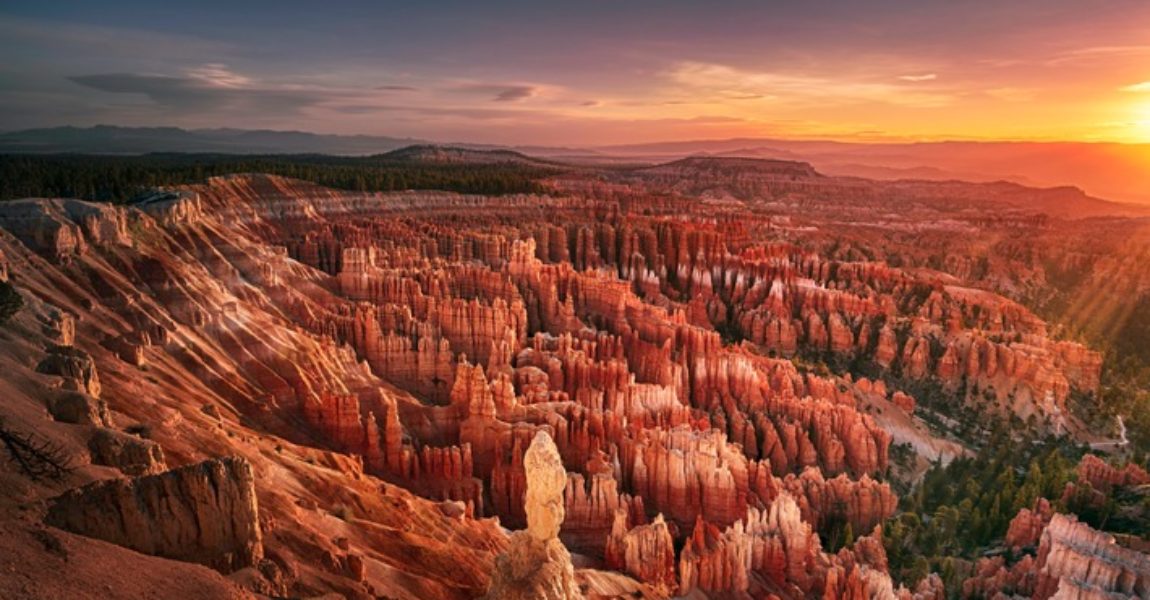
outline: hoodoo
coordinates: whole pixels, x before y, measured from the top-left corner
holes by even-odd
[[[534,437],[523,459],[527,482],[527,488],[524,503],[528,527],[512,534],[508,548],[497,557],[491,585],[485,598],[489,600],[577,600],[585,598],[576,581],[570,554],[559,538],[559,532],[565,516],[563,494],[568,478],[557,447],[548,432],[540,431]]]

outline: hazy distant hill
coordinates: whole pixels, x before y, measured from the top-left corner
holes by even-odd
[[[380,159],[427,164],[508,164],[545,167],[556,166],[554,162],[530,156],[514,150],[498,149],[479,149],[466,147],[425,144],[420,144],[397,149],[380,156]]]
[[[993,142],[855,143],[829,141],[744,138],[610,146],[593,149],[453,143],[450,152],[425,140],[366,135],[336,135],[289,131],[221,129],[190,130],[173,127],[123,127],[102,125],[88,128],[61,127],[0,133],[0,153],[144,154],[158,152],[249,154],[320,154],[354,156],[378,155],[405,148],[403,158],[425,162],[515,162],[523,164],[553,160],[586,165],[615,165],[664,162],[693,155],[779,159],[808,162],[823,175],[852,176],[889,180],[907,179],[958,180],[974,182],[1011,181],[1037,187],[1076,186],[1092,196],[1128,202],[1150,203],[1150,144],[1054,142]],[[493,150],[495,154],[469,154]]]
[[[173,127],[125,127],[101,125],[87,128],[63,127],[27,130],[0,134],[0,152],[19,153],[60,153],[64,152],[110,154],[140,154],[156,152],[222,153],[237,154],[286,154],[315,153],[345,155],[377,154],[422,142],[421,140],[373,136],[350,136],[317,134],[295,131],[220,129],[205,129],[189,130]]]
[[[970,210],[977,212],[996,209],[1034,211],[1061,218],[1080,218],[1104,216],[1148,216],[1150,206],[1115,202],[1092,196],[1074,186],[1034,187],[1007,181],[979,182],[909,178],[886,180],[823,174],[807,162],[711,155],[690,157],[648,167],[598,171],[598,177],[689,197],[732,199],[749,202],[814,202],[824,208],[839,206],[842,211],[863,210],[877,215],[889,210],[914,210],[924,207],[943,212]],[[585,173],[570,171],[565,177],[570,180],[586,177]]]
[[[716,157],[692,156],[683,159],[639,169],[638,172],[650,175],[668,175],[694,177],[737,177],[741,174],[748,173],[778,177],[789,177],[794,179],[815,178],[822,176],[808,163],[799,161],[738,157]]]
[[[1075,142],[941,142],[919,143],[849,143],[832,141],[739,138],[726,140],[706,140],[600,147],[602,153],[652,160],[664,160],[699,154],[799,160],[809,162],[822,173],[884,179],[901,179],[905,178],[986,182],[1004,180],[1044,187],[1075,185],[1092,195],[1120,201],[1150,203],[1150,144],[1087,143]]]
[[[0,153],[75,153],[98,154],[141,154],[171,152],[237,154],[322,154],[356,156],[376,155],[407,147],[426,148],[437,147],[426,140],[369,135],[346,135],[320,134],[297,131],[222,129],[185,129],[174,127],[129,127],[98,125],[91,127],[75,127],[67,126],[0,133]],[[591,150],[537,146],[523,146],[511,148],[537,156],[580,155],[595,155]],[[506,149],[506,146],[484,144],[454,143],[452,147],[477,151]]]

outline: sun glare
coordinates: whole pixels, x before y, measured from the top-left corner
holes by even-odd
[[[1134,107],[1131,123],[1131,130],[1129,133],[1129,139],[1134,142],[1139,143],[1150,143],[1150,103],[1147,103]]]

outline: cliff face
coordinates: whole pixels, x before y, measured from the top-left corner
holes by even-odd
[[[1037,578],[1034,594],[1036,598],[1076,598],[1115,595],[1145,597],[1150,593],[1150,557],[1117,545],[1113,536],[1094,530],[1071,516],[1056,514],[1041,536],[1036,564]]]
[[[156,475],[98,482],[66,493],[52,501],[45,521],[57,527],[124,546],[148,554],[199,563],[227,572],[256,565],[264,557],[252,468],[244,459],[230,458],[205,462]]]
[[[1001,557],[982,559],[977,563],[975,575],[963,583],[964,593],[969,596],[992,596],[997,593],[1014,594],[1038,599],[1057,598],[1150,598],[1150,556],[1119,545],[1113,536],[1093,529],[1072,515],[1048,514],[1049,506],[1041,500],[1035,510],[1024,509],[1011,523],[1008,542],[1025,546],[1037,541],[1037,554],[1026,556],[1008,568]],[[1044,524],[1037,536],[1033,535],[1034,524]]]

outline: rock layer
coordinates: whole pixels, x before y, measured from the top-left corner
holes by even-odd
[[[203,564],[227,572],[256,565],[264,555],[251,465],[243,459],[227,458],[220,460],[212,460],[155,475],[98,482],[66,493],[53,501],[46,518],[48,523],[67,530],[114,543],[148,554]]]
[[[981,560],[977,563],[974,576],[964,581],[963,590],[967,596],[993,597],[997,594],[1017,595],[1043,600],[1050,598],[1108,599],[1115,598],[1150,598],[1150,556],[1119,545],[1113,536],[1096,530],[1069,515],[1056,513],[1047,517],[1048,521],[1039,538],[1036,555],[1027,555],[1011,566],[1006,566],[1002,557]],[[1018,542],[1020,532],[1025,529],[1029,538],[1030,524],[1036,517],[1035,511],[1025,510],[1011,524],[1011,536]]]

